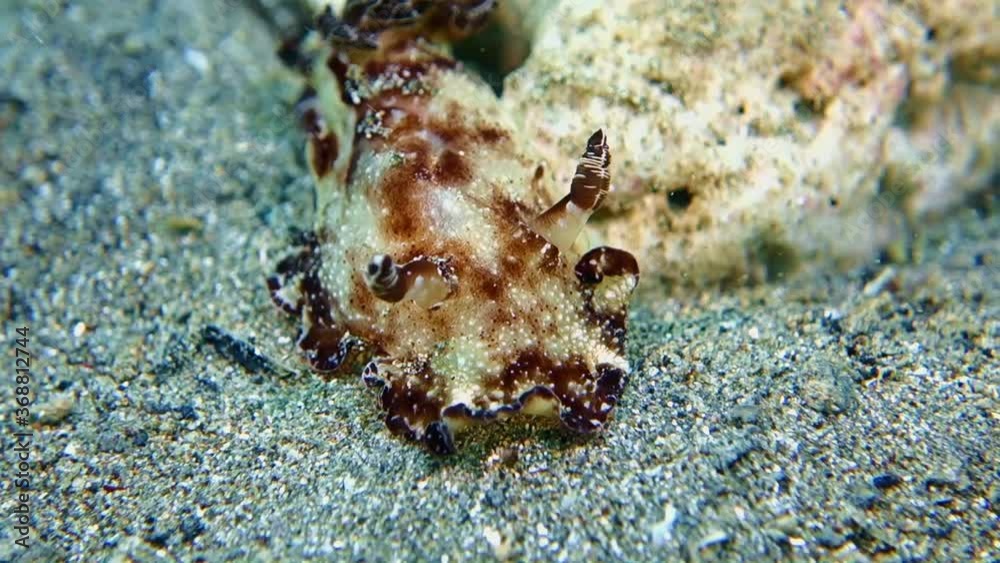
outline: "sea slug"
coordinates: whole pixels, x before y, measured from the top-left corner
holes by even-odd
[[[629,252],[603,246],[587,250],[581,231],[610,190],[611,154],[604,131],[598,130],[585,142],[575,175],[563,198],[553,202],[545,188],[546,168],[525,150],[513,122],[504,115],[491,88],[450,57],[447,43],[474,30],[491,11],[494,1],[419,2],[351,0],[338,18],[329,8],[318,17],[317,28],[285,54],[305,71],[309,85],[297,108],[308,139],[307,157],[316,186],[316,221],[266,281],[274,302],[302,322],[298,343],[314,370],[326,375],[361,368],[364,382],[378,389],[387,427],[440,453],[454,452],[454,432],[470,422],[500,419],[517,412],[558,416],[565,426],[585,434],[603,428],[622,392],[629,369],[624,352],[628,301],[639,280],[638,264]]]

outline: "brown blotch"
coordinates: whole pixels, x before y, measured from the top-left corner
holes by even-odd
[[[312,150],[312,165],[315,172],[320,179],[328,174],[332,168],[338,156],[339,146],[336,136],[332,133],[328,133],[321,137],[314,136],[311,138]]]
[[[310,269],[303,277],[299,288],[306,301],[307,330],[299,340],[298,345],[306,354],[307,358],[314,369],[320,372],[333,372],[347,364],[352,352],[356,351],[357,340],[349,335],[334,319],[333,311],[337,303],[322,284],[319,273],[321,264],[318,254],[312,261]]]
[[[489,144],[496,144],[502,141],[508,140],[509,136],[508,132],[500,128],[492,126],[483,126],[476,131],[476,135],[479,141]]]
[[[357,89],[357,85],[354,81],[347,78],[348,70],[350,66],[349,60],[344,53],[334,51],[327,60],[327,67],[336,78],[340,86],[342,101],[348,105],[355,105],[349,94],[353,91]]]
[[[515,361],[507,366],[496,381],[487,385],[487,387],[500,389],[508,402],[516,397],[515,393],[519,387],[523,386],[523,382],[531,381],[536,378],[538,369],[542,366],[551,364],[538,349],[530,349],[522,352]]]
[[[406,112],[404,116],[396,122],[390,126],[391,130],[387,139],[387,143],[397,143],[401,140],[409,137],[423,129],[423,122],[419,116],[411,112]],[[389,114],[393,110],[405,111],[403,108],[388,106],[385,108]]]
[[[503,291],[503,286],[502,279],[498,276],[492,274],[484,270],[476,272],[476,277],[478,280],[478,294],[485,300],[492,302],[497,302],[500,298]]]
[[[364,280],[361,276],[356,275],[352,277],[352,290],[350,303],[352,308],[361,314],[369,318],[373,317],[376,313],[375,306],[376,302],[374,297],[369,290]]]
[[[319,372],[328,374],[337,371],[350,364],[361,347],[361,341],[349,335],[334,319],[333,312],[337,305],[334,299],[323,286],[320,279],[321,260],[318,251],[323,236],[312,232],[303,232],[298,235],[294,243],[298,251],[280,261],[276,267],[276,272],[267,278],[266,282],[273,301],[285,312],[300,318],[304,312],[306,329],[300,336],[297,344],[304,352],[312,368]],[[298,295],[297,303],[288,303],[279,298],[279,293],[290,284],[295,284]]]
[[[315,90],[308,86],[303,92],[295,107],[299,120],[300,127],[309,135],[311,147],[311,162],[313,170],[321,178],[329,172],[337,158],[339,153],[339,145],[336,136],[328,130],[325,122],[317,107],[318,102]]]
[[[469,147],[467,143],[469,137],[468,130],[464,124],[464,118],[461,116],[453,116],[449,115],[444,119],[437,118],[429,121],[425,126],[426,129],[438,137],[445,146],[453,150],[463,150]]]
[[[405,162],[386,172],[382,179],[378,191],[385,207],[393,211],[386,218],[388,228],[394,237],[405,240],[412,238],[419,233],[425,219],[423,212],[423,204],[425,197],[423,190],[431,176],[426,166],[428,157],[426,149],[416,151],[412,157],[406,159]]]
[[[434,119],[425,125],[426,129],[437,135],[448,148],[457,151],[466,151],[482,144],[495,144],[510,138],[507,131],[494,125],[482,124],[468,124],[467,113],[457,102],[450,102],[443,118]]]
[[[449,185],[457,185],[466,183],[471,179],[472,175],[467,159],[458,153],[447,148],[438,158],[434,168],[434,175],[435,181]]]
[[[457,67],[456,61],[442,56],[425,56],[429,53],[420,53],[426,57],[417,61],[409,60],[373,59],[364,64],[364,75],[371,80],[381,77],[403,76],[412,79],[418,79],[435,69],[452,70]],[[400,93],[398,88],[382,90],[380,94],[392,92]],[[409,47],[410,43],[404,43],[400,49],[402,51]]]
[[[574,396],[574,400],[562,403],[564,408],[560,415],[562,422],[568,427],[579,432],[586,433],[592,432],[602,427],[617,404],[625,385],[626,379],[624,371],[609,364],[599,364],[597,373],[588,375],[594,379],[592,392],[586,397]]]

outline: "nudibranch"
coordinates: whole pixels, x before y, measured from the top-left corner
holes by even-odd
[[[297,45],[295,62],[306,72],[309,85],[297,108],[308,137],[307,158],[316,186],[316,225],[298,239],[293,253],[280,261],[267,282],[272,298],[281,309],[302,321],[298,344],[314,370],[326,375],[360,367],[364,382],[378,389],[387,427],[440,453],[454,452],[454,432],[470,422],[501,419],[518,412],[557,416],[570,429],[587,433],[603,428],[619,398],[629,369],[624,350],[628,301],[639,280],[638,264],[629,252],[603,246],[585,252],[584,225],[609,192],[611,158],[605,135],[600,129],[588,139],[567,194],[554,203],[544,187],[545,170],[519,142],[514,123],[500,112],[496,96],[487,85],[451,57],[447,43],[472,31],[487,17],[495,2],[462,0],[438,2],[349,1],[339,18],[329,8],[318,18],[316,28]]]

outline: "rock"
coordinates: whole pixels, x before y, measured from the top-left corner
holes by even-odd
[[[198,416],[196,411],[193,405],[187,404],[189,405],[183,405],[177,408],[177,411],[180,416],[180,420],[197,420]]]
[[[143,447],[148,444],[149,438],[148,433],[144,430],[140,429],[132,434],[132,443],[137,447]]]
[[[131,450],[130,443],[122,433],[115,431],[108,430],[101,433],[97,439],[97,448],[99,452],[120,453],[124,453]]]
[[[831,528],[827,527],[820,531],[815,538],[816,542],[820,545],[827,548],[838,548],[846,542],[846,538],[842,535],[835,532]]]
[[[872,484],[877,488],[883,490],[889,489],[902,483],[902,478],[895,474],[891,473],[884,473],[872,478]]]
[[[180,530],[184,542],[189,542],[204,532],[206,528],[205,524],[199,516],[195,514],[189,514],[182,519],[180,525]]]
[[[34,408],[37,415],[37,420],[40,424],[47,425],[55,425],[61,422],[70,415],[74,407],[76,400],[75,394],[71,393],[66,393],[53,398],[47,402]]]
[[[264,372],[271,373],[278,373],[279,369],[270,359],[259,352],[255,346],[233,335],[217,326],[209,324],[202,329],[202,337],[205,342],[211,345],[222,355],[228,359],[240,365],[250,373]]]
[[[678,511],[673,505],[667,504],[663,510],[663,518],[650,528],[651,539],[654,545],[662,546],[670,542],[673,536],[673,530],[676,524],[678,517]]]
[[[823,358],[818,358],[807,363],[802,370],[805,378],[801,390],[802,399],[808,407],[821,414],[827,416],[846,413],[854,409],[857,403],[855,388],[851,376],[851,371],[846,365]]]
[[[701,550],[714,546],[723,544],[729,541],[730,537],[726,532],[718,529],[710,531],[704,535],[698,543],[698,549]]]
[[[505,537],[501,532],[496,529],[486,525],[483,529],[483,536],[490,548],[496,560],[500,561],[504,561],[510,558],[511,554],[511,542],[509,537]]]
[[[881,495],[877,490],[873,489],[866,485],[855,488],[850,494],[849,497],[850,502],[857,507],[866,510],[872,508],[879,499]]]
[[[995,131],[1000,123],[1000,99],[993,92],[1000,56],[995,48],[992,0],[895,2],[876,0],[847,3],[705,3],[698,0],[630,0],[608,3],[561,0],[539,20],[529,58],[506,79],[502,100],[546,159],[558,186],[569,180],[577,150],[572,141],[603,125],[615,154],[614,187],[598,238],[631,251],[654,277],[644,280],[644,290],[656,290],[655,278],[674,286],[699,287],[722,281],[736,284],[776,279],[807,266],[844,266],[868,260],[878,248],[908,236],[900,224],[943,212],[990,184],[1000,153]]]

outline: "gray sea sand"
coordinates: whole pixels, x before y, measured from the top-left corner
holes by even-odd
[[[0,301],[7,374],[13,373],[15,328],[29,326],[32,368],[31,549],[14,545],[15,405],[13,374],[2,385],[4,475],[0,485],[0,561],[249,561],[318,559],[367,561],[564,560],[996,560],[1000,555],[1000,383],[998,292],[1000,265],[996,187],[968,208],[947,213],[913,239],[906,263],[874,263],[858,271],[792,278],[770,285],[675,298],[647,295],[633,304],[629,347],[634,370],[614,421],[598,437],[578,438],[551,424],[522,418],[460,434],[457,454],[443,459],[390,435],[381,419],[375,396],[354,376],[325,382],[309,373],[294,345],[296,326],[269,303],[262,279],[286,247],[292,228],[311,224],[312,190],[289,109],[301,84],[275,60],[275,28],[241,2],[100,2],[0,2],[0,208],[2,215]]]

